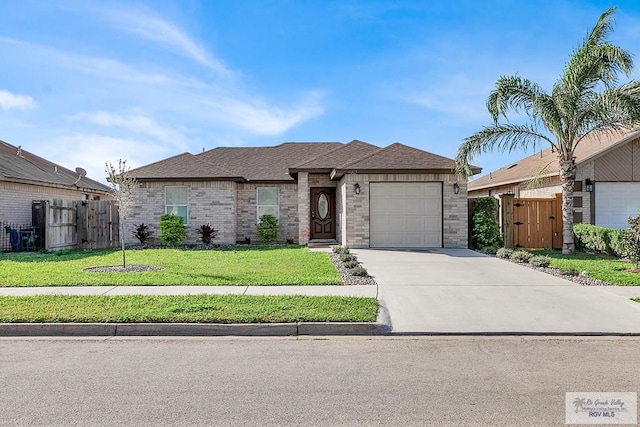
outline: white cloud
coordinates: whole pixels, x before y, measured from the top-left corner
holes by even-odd
[[[172,24],[149,12],[144,12],[141,10],[134,10],[120,9],[106,12],[111,21],[123,30],[136,34],[148,39],[166,46],[181,55],[191,59],[221,74],[228,74],[229,70],[221,61],[213,57],[200,45],[179,28]]]
[[[106,127],[117,127],[126,129],[141,134],[156,138],[164,142],[168,142],[176,144],[184,140],[184,136],[170,128],[162,126],[151,118],[140,114],[122,115],[104,111],[96,111],[77,114],[70,118],[74,121],[86,121],[90,123]]]
[[[202,102],[212,108],[211,115],[255,134],[276,135],[284,132],[298,124],[324,113],[324,109],[320,101],[323,96],[319,93],[312,93],[297,105],[287,109],[271,106],[259,101],[249,102],[231,98],[225,98],[215,101],[209,99]]]
[[[120,158],[127,160],[127,167],[134,168],[171,156],[173,152],[173,147],[158,143],[128,138],[117,138],[93,134],[75,134],[55,138],[47,144],[40,147],[38,155],[73,170],[77,167],[81,167],[87,170],[89,178],[106,183],[105,162],[116,164]]]
[[[35,108],[36,104],[34,100],[30,97],[25,95],[18,95],[4,90],[0,90],[0,108],[4,110],[14,109],[18,109],[27,110]]]

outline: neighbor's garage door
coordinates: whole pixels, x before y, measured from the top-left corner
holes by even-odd
[[[627,220],[628,216],[637,216],[640,209],[640,182],[597,182],[595,185],[595,219],[596,225],[610,228],[621,229],[626,229],[628,225]]]
[[[419,248],[442,247],[442,183],[437,183],[395,183],[370,183],[370,247],[396,247]]]

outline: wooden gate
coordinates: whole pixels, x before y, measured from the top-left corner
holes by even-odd
[[[40,238],[44,240],[41,246],[46,250],[55,250],[68,248],[96,249],[117,247],[119,236],[119,223],[118,210],[114,201],[108,200],[66,201],[56,199],[51,201],[34,201],[33,206],[33,225],[40,230]]]
[[[503,230],[506,247],[557,249],[562,248],[562,195],[557,193],[554,198],[545,199],[541,198],[524,198],[502,197],[503,205]]]

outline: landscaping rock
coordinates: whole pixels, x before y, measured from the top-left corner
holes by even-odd
[[[344,264],[340,259],[340,255],[332,252],[329,256],[338,270],[342,278],[345,285],[377,285],[376,281],[370,276],[355,276],[351,274]]]

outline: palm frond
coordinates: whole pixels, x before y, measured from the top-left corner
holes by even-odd
[[[546,183],[550,181],[550,177],[549,176],[551,172],[550,166],[557,161],[551,161],[546,164],[539,170],[528,180],[525,183],[525,188],[529,190],[536,189],[542,187]]]
[[[511,110],[515,111],[523,109],[530,115],[536,113],[535,104],[536,98],[545,93],[540,86],[530,81],[517,76],[503,76],[498,79],[495,89],[490,94],[487,100],[487,108],[495,123],[501,115],[506,118],[506,113]]]
[[[546,141],[553,147],[557,149],[557,145],[546,135],[537,131],[533,126],[510,124],[494,124],[493,126],[485,127],[480,131],[464,139],[458,150],[456,157],[456,173],[467,177],[471,175],[471,171],[469,165],[475,155],[487,152],[495,148],[502,152],[506,151],[510,152],[517,149],[527,150],[525,149],[535,148],[540,141]]]

